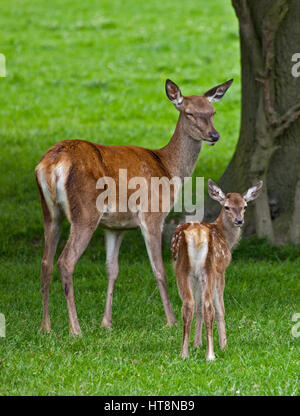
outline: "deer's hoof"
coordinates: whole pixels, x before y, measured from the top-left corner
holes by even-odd
[[[70,329],[70,336],[73,337],[80,337],[82,336],[81,329],[79,328],[80,329],[76,328],[78,329]]]
[[[181,352],[181,358],[183,359],[187,359],[189,355],[188,356],[188,352]]]
[[[80,332],[70,332],[70,337],[74,338],[78,337],[82,337],[82,333]]]
[[[108,320],[105,318],[103,318],[101,325],[102,328],[105,328],[111,330],[112,328],[112,321]]]
[[[172,318],[167,320],[167,326],[171,327],[173,326],[177,326],[177,321],[175,317]]]
[[[210,354],[206,355],[206,361],[209,362],[211,361],[215,361],[216,358],[214,354]]]
[[[51,331],[51,324],[49,323],[42,322],[40,329],[40,332],[46,333],[50,333]]]

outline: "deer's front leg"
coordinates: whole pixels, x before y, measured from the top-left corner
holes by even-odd
[[[112,328],[112,304],[113,294],[115,283],[117,279],[119,271],[118,260],[119,249],[122,241],[123,233],[122,231],[115,231],[105,230],[106,259],[106,270],[108,283],[105,310],[101,326],[105,328]]]
[[[148,254],[154,275],[155,276],[162,300],[167,322],[167,325],[171,326],[177,322],[174,314],[172,308],[168,292],[166,280],[166,275],[163,263],[162,256],[161,248],[162,236],[162,222],[143,221],[141,225],[141,229],[144,237],[147,249]]]

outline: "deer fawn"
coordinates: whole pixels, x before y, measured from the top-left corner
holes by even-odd
[[[208,184],[209,195],[220,203],[222,208],[218,218],[213,223],[195,222],[181,224],[176,228],[172,241],[172,253],[179,292],[182,301],[183,337],[181,354],[183,358],[188,357],[188,347],[191,325],[195,307],[196,319],[195,347],[202,346],[202,329],[203,317],[205,323],[207,344],[206,361],[215,360],[212,331],[214,316],[216,319],[219,336],[219,341],[221,349],[225,348],[227,342],[226,337],[224,316],[225,312],[223,296],[225,284],[225,271],[231,260],[231,251],[240,239],[241,229],[244,222],[244,214],[248,202],[257,198],[263,185],[262,180],[242,194],[234,193],[229,193],[225,195],[215,183],[209,179]]]
[[[213,88],[202,95],[183,97],[178,85],[167,79],[165,92],[180,113],[175,131],[169,143],[160,149],[152,150],[135,146],[118,146],[100,145],[81,140],[68,140],[57,143],[45,153],[35,170],[39,189],[44,220],[45,236],[45,246],[41,270],[43,302],[43,317],[41,329],[50,331],[49,300],[49,287],[52,274],[53,262],[60,234],[61,220],[64,215],[71,224],[69,238],[58,262],[58,267],[61,277],[68,310],[71,335],[81,333],[76,311],[72,278],[75,265],[87,246],[97,226],[103,227],[105,232],[107,277],[108,283],[106,303],[102,327],[112,327],[112,302],[114,286],[118,275],[118,255],[124,230],[141,227],[151,264],[161,296],[168,325],[176,322],[167,291],[166,277],[161,252],[161,236],[164,220],[169,212],[134,212],[129,208],[123,213],[117,206],[115,212],[109,212],[104,209],[102,213],[97,209],[96,201],[100,191],[95,187],[99,178],[113,178],[118,184],[118,174],[120,169],[126,169],[128,179],[141,176],[149,184],[152,177],[165,177],[169,179],[175,176],[182,178],[192,175],[203,141],[212,145],[218,141],[219,135],[213,125],[213,118],[215,111],[211,103],[219,100],[231,85],[232,79]],[[176,196],[174,192],[170,196],[172,207]],[[128,199],[133,192],[128,189]]]

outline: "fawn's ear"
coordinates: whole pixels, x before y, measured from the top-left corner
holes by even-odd
[[[167,96],[173,103],[176,107],[177,108],[181,105],[183,101],[183,97],[181,93],[180,89],[175,83],[168,79],[166,81],[165,87]]]
[[[233,81],[233,79],[230,79],[224,83],[216,86],[211,89],[204,94],[204,95],[208,100],[210,103],[219,101],[225,94],[228,89],[231,85]]]
[[[216,200],[222,204],[223,204],[225,199],[225,195],[219,186],[216,184],[210,179],[208,181],[208,192],[211,198]]]
[[[242,196],[246,202],[248,202],[257,198],[259,195],[263,185],[263,181],[260,181],[259,183],[252,187],[251,187],[246,191],[242,194]]]

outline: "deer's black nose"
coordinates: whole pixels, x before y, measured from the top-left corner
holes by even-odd
[[[236,219],[235,222],[236,225],[242,225],[243,224],[243,220],[241,219]]]
[[[212,132],[210,133],[210,137],[213,141],[217,141],[220,137],[219,133],[217,132]]]

